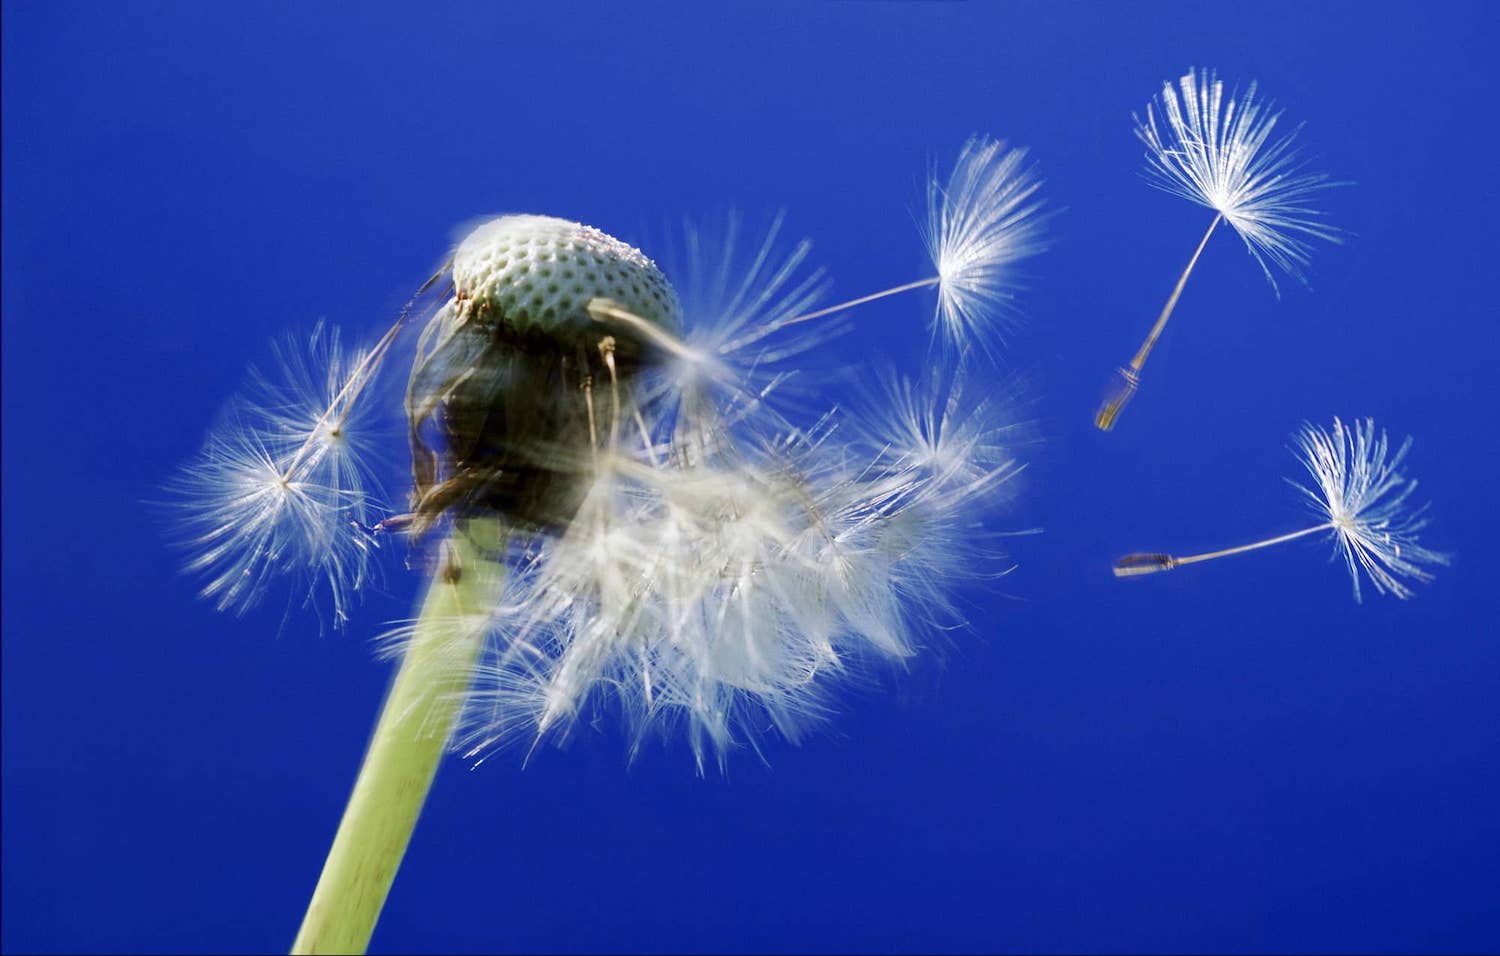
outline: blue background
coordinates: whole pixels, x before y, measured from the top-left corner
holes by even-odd
[[[373,942],[373,950],[1492,950],[1500,946],[1500,684],[1495,545],[1497,15],[1488,3],[1057,4],[865,3],[666,7],[446,3],[380,11],[353,5],[8,2],[4,7],[3,946],[7,951],[281,951],[294,935],[388,678],[365,638],[408,612],[416,584],[390,554],[387,592],[365,602],[348,633],[325,634],[271,602],[242,620],[214,613],[178,573],[151,502],[273,335],[326,319],[373,335],[440,258],[457,223],[511,209],[579,218],[630,239],[733,203],[755,220],[781,207],[847,296],[928,275],[911,217],[925,167],[983,131],[1031,148],[1047,180],[1056,249],[1035,261],[1007,364],[1038,377],[1040,445],[1011,525],[1047,533],[1014,540],[1019,571],[972,601],[973,630],[881,687],[843,694],[837,721],[802,747],[773,743],[768,767],[742,753],[724,777],[696,778],[685,746],[657,747],[630,766],[611,727],[533,759],[446,764]],[[1260,83],[1298,121],[1321,169],[1355,183],[1321,202],[1351,241],[1316,249],[1311,291],[1291,286],[1279,302],[1233,235],[1215,235],[1120,430],[1103,437],[1089,421],[1111,371],[1134,349],[1208,220],[1205,211],[1146,186],[1129,116],[1191,64]],[[1457,557],[1414,601],[1353,600],[1345,571],[1312,541],[1134,583],[1111,579],[1109,561],[1126,550],[1211,548],[1302,527],[1287,437],[1304,418],[1327,425],[1337,413],[1417,436],[1410,467],[1435,509],[1427,542]],[[892,354],[916,355],[926,306],[914,297],[866,309],[858,333]]]

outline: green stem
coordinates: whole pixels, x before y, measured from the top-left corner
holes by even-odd
[[[431,583],[397,675],[390,690],[332,846],[291,952],[295,954],[328,953],[364,953],[412,834],[462,704],[487,627],[488,615],[504,578],[502,567],[485,557],[482,547],[499,547],[498,522],[473,519],[449,538],[446,557]]]

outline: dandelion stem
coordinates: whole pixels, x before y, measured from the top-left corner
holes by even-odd
[[[770,323],[767,332],[819,318],[900,293],[939,284],[943,279],[939,276],[912,282],[850,300],[812,312]]]
[[[439,760],[444,752],[486,630],[487,614],[503,578],[501,567],[484,555],[499,545],[499,525],[494,520],[473,520],[449,538],[447,557],[431,583],[398,673],[390,689],[332,846],[291,953],[364,953],[434,778]]]
[[[1120,381],[1116,383],[1109,396],[1096,414],[1096,427],[1107,432],[1112,429],[1119,415],[1138,387],[1140,373],[1149,355],[1162,333],[1199,258],[1214,230],[1223,218],[1222,214],[1217,214],[1211,223],[1175,286],[1157,320],[1128,366],[1118,370]]]
[[[1248,544],[1215,551],[1180,557],[1159,553],[1133,553],[1118,560],[1113,569],[1115,576],[1120,577],[1139,576],[1169,570],[1184,565],[1225,557],[1275,545],[1320,532],[1332,529],[1335,524],[1328,522],[1316,526]]]

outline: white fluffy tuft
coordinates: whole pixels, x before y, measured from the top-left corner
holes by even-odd
[[[1317,192],[1335,185],[1326,174],[1309,172],[1295,141],[1296,130],[1276,139],[1272,135],[1281,116],[1268,102],[1257,100],[1254,82],[1241,94],[1227,94],[1212,70],[1190,70],[1176,85],[1165,83],[1161,95],[1147,106],[1145,119],[1136,116],[1136,133],[1147,146],[1147,178],[1159,188],[1219,212],[1240,235],[1276,290],[1272,266],[1303,282],[1314,239],[1341,242],[1341,232],[1322,221],[1322,214],[1307,204]]]
[[[288,573],[300,581],[310,603],[328,599],[335,625],[343,625],[357,593],[369,578],[374,540],[369,529],[377,510],[367,407],[356,400],[374,370],[365,353],[352,353],[341,348],[337,331],[320,323],[306,339],[280,342],[275,349],[276,368],[274,376],[252,369],[246,393],[230,402],[199,452],[172,481],[182,533],[179,542],[189,554],[185,569],[203,578],[202,593],[221,609],[242,613],[257,602],[272,575]]]
[[[924,239],[938,274],[937,332],[951,345],[967,346],[973,342],[992,350],[1013,312],[1013,300],[1019,287],[1015,264],[1044,250],[1042,201],[1036,195],[1042,184],[1024,149],[1009,149],[1001,141],[975,136],[964,145],[950,175],[942,182],[935,174],[928,179]]]
[[[1360,579],[1362,570],[1376,591],[1407,600],[1415,594],[1402,579],[1426,583],[1433,577],[1426,567],[1449,564],[1449,556],[1418,545],[1418,533],[1426,527],[1425,506],[1411,507],[1407,502],[1418,482],[1406,479],[1399,469],[1412,443],[1409,437],[1392,453],[1384,430],[1377,433],[1372,419],[1357,420],[1348,428],[1336,417],[1330,431],[1306,423],[1295,437],[1297,455],[1313,477],[1312,484],[1292,483],[1333,526],[1338,547],[1351,575],[1356,600],[1361,600]]]

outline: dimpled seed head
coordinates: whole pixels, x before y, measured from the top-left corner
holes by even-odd
[[[675,293],[657,266],[639,250],[592,227],[562,219],[538,215],[508,215],[488,221],[472,231],[457,248],[451,265],[456,299],[467,317],[481,322],[500,321],[522,335],[560,335],[566,338],[592,324],[585,307],[594,298],[611,298],[639,316],[667,329],[676,329],[681,310]]]

